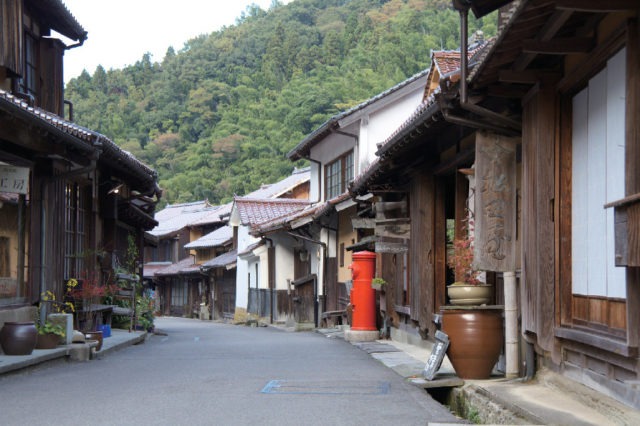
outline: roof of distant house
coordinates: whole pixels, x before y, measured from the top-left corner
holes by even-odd
[[[291,191],[300,185],[310,181],[310,167],[299,169],[295,168],[291,175],[284,178],[279,181],[272,184],[264,184],[258,189],[244,196],[244,198],[253,198],[260,199],[281,197],[286,195]],[[213,224],[227,221],[233,205],[231,202],[220,206],[220,208],[190,223],[189,226],[195,226]]]
[[[318,218],[331,211],[334,206],[352,197],[347,191],[327,201],[310,205],[303,209],[288,215],[265,222],[255,227],[251,233],[255,235],[269,233],[283,229],[284,229],[293,222],[307,217]]]
[[[156,276],[160,276],[177,275],[184,272],[182,270],[187,270],[195,265],[194,258],[190,256],[185,258],[162,269],[157,270],[155,273]]]
[[[258,199],[263,198],[277,198],[287,194],[287,193],[303,183],[310,181],[310,167],[306,167],[301,169],[294,169],[291,175],[279,181],[272,184],[264,184],[258,189],[246,195],[245,198],[254,198]]]
[[[237,261],[237,250],[232,250],[222,254],[206,262],[201,265],[203,270],[218,268],[227,267],[231,265]]]
[[[234,199],[235,207],[237,210],[242,224],[254,227],[260,224],[277,218],[286,216],[303,209],[310,204],[308,200],[290,199],[254,199],[237,197]]]
[[[185,249],[191,249],[208,248],[215,247],[227,244],[229,242],[233,239],[233,226],[225,225],[185,245]]]
[[[237,256],[239,256],[237,257],[244,256],[250,253],[255,249],[265,244],[266,243],[262,240],[255,242],[246,247],[243,251],[238,253]]]
[[[310,148],[318,142],[334,128],[340,120],[356,112],[365,108],[383,98],[390,95],[425,76],[429,73],[429,67],[412,76],[392,87],[365,101],[345,111],[339,113],[331,117],[317,128],[288,153],[287,157],[293,161],[303,158]]]
[[[231,211],[233,204],[234,203],[230,202],[220,206],[216,209],[205,215],[189,223],[189,226],[194,226],[209,225],[228,221],[228,217]]]
[[[149,262],[143,265],[143,277],[146,278],[153,278],[153,277],[157,271],[164,269],[171,265],[171,262]]]
[[[170,235],[188,226],[193,222],[217,210],[219,206],[212,206],[206,202],[199,202],[173,206],[169,206],[156,214],[155,219],[160,223],[148,233],[158,237]]]

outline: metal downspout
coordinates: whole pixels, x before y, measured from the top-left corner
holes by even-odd
[[[461,77],[460,86],[460,104],[461,108],[494,121],[499,125],[521,132],[521,124],[516,121],[495,112],[468,102],[468,84],[467,80],[468,74],[468,6],[459,10],[460,17],[461,37],[460,66]]]

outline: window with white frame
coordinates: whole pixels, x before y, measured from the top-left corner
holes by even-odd
[[[354,155],[353,151],[350,151],[325,166],[325,191],[326,199],[330,199],[339,196],[347,190],[347,186],[354,178]]]

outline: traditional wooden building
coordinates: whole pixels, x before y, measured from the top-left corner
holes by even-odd
[[[169,205],[155,215],[158,225],[146,233],[148,243],[145,247],[144,277],[149,286],[155,289],[159,299],[160,311],[165,314],[178,315],[191,315],[198,314],[202,296],[207,296],[208,279],[199,275],[199,270],[193,267],[195,254],[185,248],[189,242],[202,236],[203,219],[209,217],[213,223],[218,218],[221,207],[211,205],[207,200],[195,202]]]
[[[365,248],[368,242],[362,240],[373,233],[372,229],[354,227],[352,220],[358,219],[359,210],[370,208],[369,195],[364,194],[357,199],[351,199],[346,193],[350,182],[374,161],[377,144],[385,140],[394,129],[402,123],[421,101],[429,70],[424,70],[352,108],[334,115],[310,134],[288,153],[290,160],[308,159],[311,164],[311,199],[315,205],[302,216],[296,216],[283,226],[299,235],[300,241],[307,237],[304,248],[312,253],[321,251],[317,265],[312,265],[314,279],[303,282],[295,289],[316,298],[311,306],[317,305],[314,323],[340,321],[345,317],[351,273],[350,268],[352,250]],[[314,294],[309,288],[313,286],[318,289]]]
[[[461,70],[444,75],[413,116],[378,149],[379,159],[351,186],[354,194],[373,191],[385,202],[404,202],[411,222],[410,238],[406,241],[407,267],[402,269],[384,257],[380,259],[381,275],[392,283],[392,292],[387,291],[387,313],[394,327],[417,330],[423,338],[432,336],[434,315],[446,301],[445,286],[454,279],[446,264],[447,229],[463,232],[461,221],[469,192],[467,175],[475,175],[477,196],[484,191],[485,180],[516,188],[515,204],[500,212],[515,222],[507,233],[507,221],[500,224],[501,233],[485,238],[478,234],[495,231],[497,225],[482,221],[496,216],[475,202],[476,254],[515,256],[506,270],[496,266],[486,279],[497,283],[495,301],[503,303],[502,282],[510,268],[516,272],[519,300],[521,360],[516,367],[520,374],[533,375],[534,366],[545,366],[630,405],[639,408],[638,321],[639,303],[637,250],[640,221],[635,213],[640,182],[638,173],[640,145],[638,115],[640,57],[637,2],[493,1],[453,2],[460,11],[462,27]],[[501,6],[497,38],[467,62],[466,18],[468,6],[479,17]],[[489,152],[486,141],[513,154],[515,167],[503,182],[495,182],[495,169],[480,169],[483,155]]]
[[[0,309],[10,317],[13,310],[36,303],[44,290],[51,290],[61,299],[68,278],[80,278],[85,274],[97,273],[101,282],[108,281],[116,268],[129,263],[135,267],[142,261],[143,231],[156,225],[153,215],[156,203],[161,192],[157,185],[157,174],[105,136],[65,120],[62,68],[64,50],[82,45],[88,35],[60,1],[6,0],[0,7],[2,30],[0,38],[0,180],[3,194],[2,209],[8,218],[0,224],[0,256],[9,267],[2,268],[0,280]],[[68,46],[54,36],[53,30],[77,42]],[[139,253],[135,259],[130,259],[126,250],[133,245]]]

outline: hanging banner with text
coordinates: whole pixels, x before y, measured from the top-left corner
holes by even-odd
[[[516,177],[516,146],[519,139],[507,137],[490,133],[477,132],[476,139],[475,182],[475,214],[474,229],[475,233],[474,246],[474,267],[479,270],[503,272],[515,270],[516,266]]]
[[[17,167],[9,165],[0,165],[0,192],[23,194],[27,194],[29,185],[29,168],[21,167]]]

